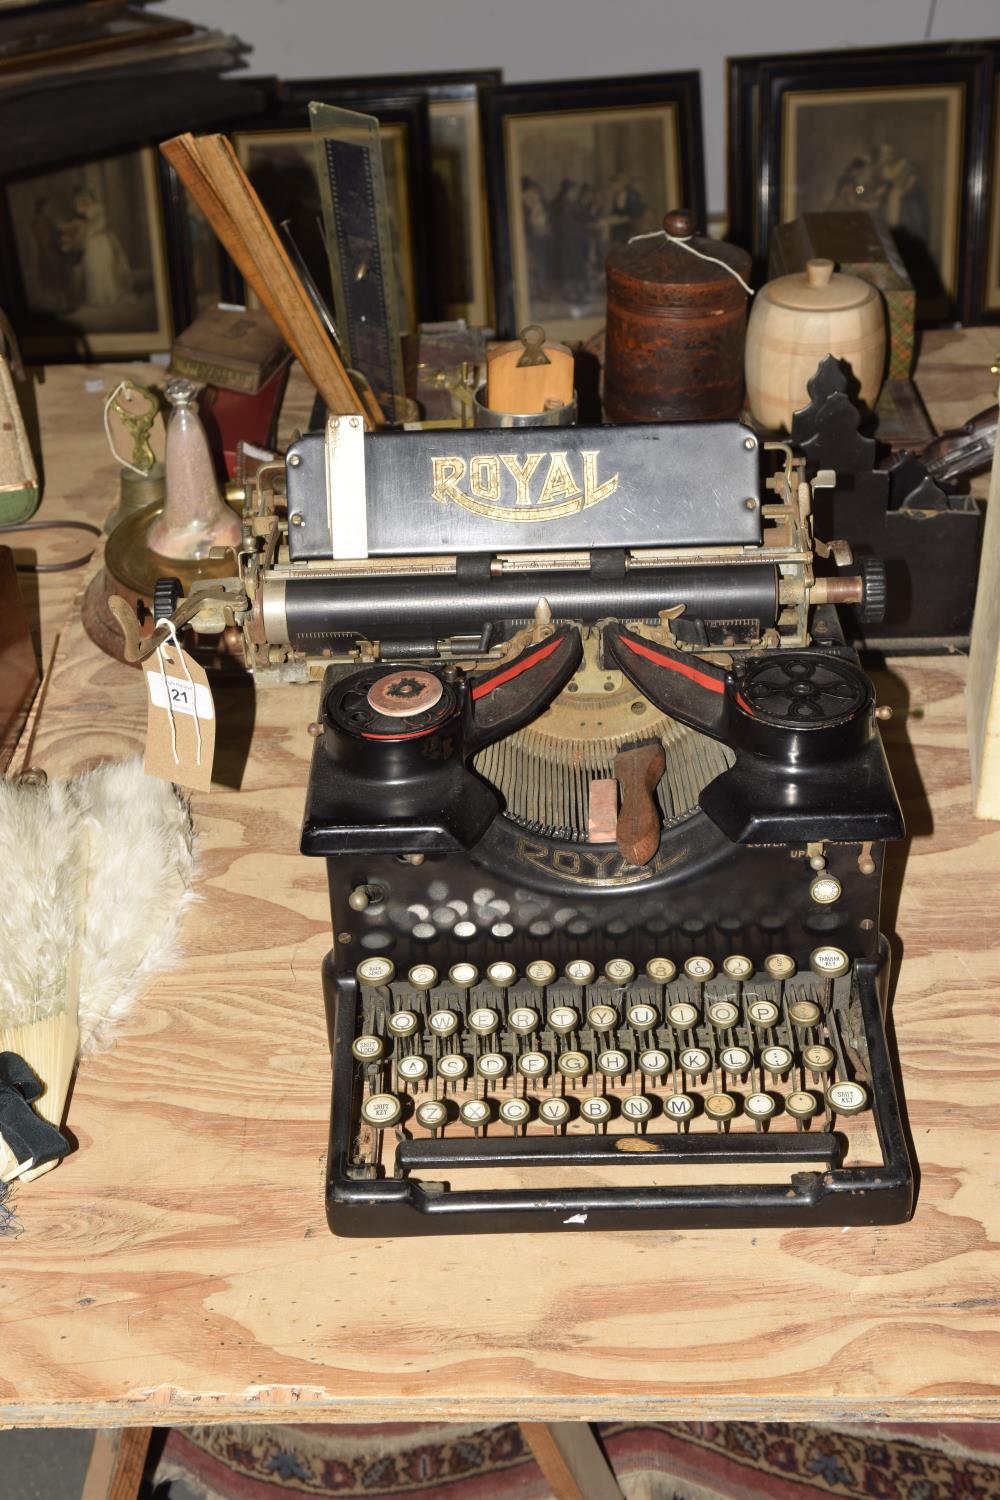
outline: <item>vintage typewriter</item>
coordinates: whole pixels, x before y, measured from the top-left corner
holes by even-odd
[[[526,432],[419,432],[366,436],[358,419],[331,418],[258,476],[248,503],[240,580],[160,602],[181,623],[240,623],[256,671],[286,679],[324,674],[301,849],[327,860],[334,932],[324,976],[334,1070],[327,1199],[330,1226],[339,1234],[864,1223],[900,1221],[911,1213],[912,1176],[883,1027],[887,949],[878,927],[883,848],[904,831],[878,732],[871,684],[837,629],[836,602],[875,617],[884,600],[878,565],[813,538],[810,489],[794,454],[735,423]]]

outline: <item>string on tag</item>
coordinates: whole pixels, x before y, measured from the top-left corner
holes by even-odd
[[[122,379],[112,391],[104,403],[103,417],[105,434],[111,452],[114,458],[124,467],[143,478],[147,477],[146,472],[122,456],[118,451],[111,433],[109,417],[112,404],[120,392],[124,392],[124,399],[129,400],[126,380]]]
[[[694,248],[690,241],[694,236],[679,237],[669,234],[664,228],[631,237],[627,243],[632,244],[638,241],[661,237],[687,251],[698,258],[719,265],[741,284],[750,297],[754,296],[754,290],[734,268],[721,258],[706,254]]]
[[[175,717],[170,695],[170,691],[163,651],[168,639],[174,645],[180,664],[191,690],[192,698],[192,710],[196,739],[196,766],[201,765],[202,737],[197,708],[197,690],[188,668],[183,649],[180,644],[173,621],[168,618],[157,622],[157,628],[164,627],[167,632],[167,639],[157,647],[156,654],[164,684],[167,710],[171,734],[171,748],[175,765],[180,763],[177,751],[177,739]]]

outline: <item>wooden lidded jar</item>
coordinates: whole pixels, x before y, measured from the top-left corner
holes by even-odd
[[[807,384],[827,354],[848,362],[860,386],[860,398],[873,409],[882,384],[886,357],[886,328],[883,304],[879,292],[871,283],[849,274],[835,273],[832,259],[810,259],[803,272],[782,276],[766,284],[756,295],[746,336],[746,381],[748,401],[755,425],[769,431],[791,430],[793,413],[809,403]]]
[[[613,247],[607,258],[607,314],[603,402],[605,419],[615,423],[736,419],[740,414],[743,395],[743,357],[747,294],[741,283],[721,265],[701,258],[660,235]],[[662,224],[669,235],[689,241],[694,249],[723,261],[747,281],[750,273],[750,255],[734,246],[695,234],[695,216],[684,209],[667,213]]]

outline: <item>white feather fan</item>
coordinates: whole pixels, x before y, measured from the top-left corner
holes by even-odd
[[[25,1058],[47,1088],[35,1108],[58,1127],[77,1055],[104,1047],[149,977],[172,961],[180,910],[190,899],[194,863],[192,830],[187,806],[171,784],[144,775],[139,759],[105,766],[69,782],[38,785],[0,779],[0,1050],[12,1050]],[[18,1174],[17,1164],[0,1141],[0,1181]],[[26,1179],[45,1167],[23,1173]]]

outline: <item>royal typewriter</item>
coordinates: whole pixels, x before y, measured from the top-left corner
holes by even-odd
[[[815,538],[802,461],[736,423],[537,431],[366,433],[357,418],[339,417],[300,439],[250,487],[239,579],[160,599],[178,624],[242,626],[249,661],[261,676],[323,679],[301,848],[327,861],[334,938],[323,972],[334,1080],[326,1204],[332,1230],[348,1235],[892,1222],[911,1213],[912,1175],[883,1027],[888,949],[878,929],[883,847],[904,831],[876,723],[872,686],[837,628],[839,601],[874,619],[885,600],[877,563]]]

